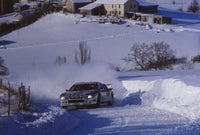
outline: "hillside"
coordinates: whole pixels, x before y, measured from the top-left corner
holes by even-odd
[[[0,38],[6,43],[7,49],[0,50],[1,55],[10,71],[10,75],[3,78],[15,82],[23,82],[27,85],[31,85],[31,94],[33,102],[30,112],[25,111],[20,113],[14,112],[10,117],[6,117],[0,120],[0,132],[6,135],[11,134],[68,134],[72,135],[81,134],[85,135],[88,134],[127,134],[189,134],[194,135],[199,132],[200,125],[199,121],[200,97],[200,70],[200,64],[193,64],[193,69],[181,70],[181,65],[175,66],[175,70],[134,72],[115,72],[115,65],[127,70],[131,67],[122,60],[123,56],[127,56],[133,43],[150,43],[163,41],[169,44],[176,52],[177,58],[186,57],[190,60],[194,56],[199,54],[200,48],[200,28],[200,24],[199,20],[193,18],[191,14],[185,14],[190,17],[183,18],[188,22],[197,21],[193,24],[186,23],[182,19],[172,25],[166,25],[146,24],[142,26],[131,20],[123,19],[123,25],[111,24],[102,24],[82,22],[82,16],[77,14],[71,14],[53,13],[43,17],[32,25],[22,28]],[[97,109],[83,109],[77,110],[73,108],[66,110],[60,108],[59,103],[59,95],[66,89],[70,87],[73,83],[82,81],[98,81],[106,83],[111,83],[114,89],[115,99],[115,103],[113,107],[103,106]],[[74,56],[80,41],[86,41],[87,45],[91,50],[91,62],[85,65],[79,65],[74,62]],[[67,62],[60,65],[55,63],[58,56],[66,57]],[[175,20],[180,18],[172,14]],[[86,19],[91,19],[91,16]]]

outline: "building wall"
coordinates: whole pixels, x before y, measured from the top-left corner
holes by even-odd
[[[138,12],[138,2],[137,4],[136,0],[128,0],[126,4],[125,2],[125,13],[130,12]]]
[[[129,12],[137,12],[138,10],[138,3],[134,0],[129,0],[124,4],[104,4],[104,7],[106,11],[107,15],[115,16],[124,17],[125,17],[126,13]]]
[[[84,9],[80,10],[81,15],[82,14],[87,15],[105,15],[105,10],[103,5],[100,6],[95,8],[91,10],[82,10]]]
[[[124,5],[120,4],[104,4],[104,7],[106,11],[106,14],[111,16],[115,16],[124,17]]]
[[[80,13],[79,7],[80,8],[90,3],[72,3],[72,1],[71,0],[67,0],[66,5],[67,11],[73,13]]]
[[[29,0],[20,0],[20,3],[24,4],[28,4],[29,2]]]
[[[70,1],[72,0],[67,0],[66,5],[67,11],[73,13],[74,13],[74,4]]]

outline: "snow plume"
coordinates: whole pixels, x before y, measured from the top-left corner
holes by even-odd
[[[110,83],[112,86],[114,90],[115,97],[120,98],[124,95],[126,91],[121,84],[117,79],[116,73],[112,65],[110,64],[99,62],[94,62],[96,63],[91,63],[83,65],[74,64],[55,67],[50,68],[45,70],[46,71],[37,71],[32,73],[34,77],[32,77],[33,79],[28,80],[25,82],[29,85],[30,83],[32,96],[34,96],[34,98],[38,98],[40,99],[44,98],[51,99],[58,99],[60,94],[71,87],[74,83],[80,82],[84,82],[97,81],[104,83]]]
[[[33,113],[33,117],[34,116],[39,118],[35,120],[34,121],[25,123],[26,127],[34,126],[35,127],[39,127],[40,125],[41,124],[50,122],[54,122],[55,120],[55,116],[60,116],[64,114],[64,112],[67,112],[59,107],[54,106],[50,106],[49,105],[48,110],[47,112],[39,113]]]
[[[33,110],[32,110],[28,112],[24,111],[19,113],[15,111],[15,115],[8,117],[3,118],[3,124],[0,123],[0,128],[1,134],[7,135],[10,134],[17,134],[24,135],[31,134],[31,135],[35,134],[39,135],[50,134],[64,134],[68,132],[76,127],[80,124],[80,120],[77,118],[71,115],[65,110],[57,106],[45,104],[38,104],[34,109],[34,112],[32,112]]]
[[[170,78],[168,79],[160,79],[148,81],[144,80],[132,80],[124,81],[122,82],[124,86],[128,91],[129,94],[127,96],[131,94],[132,93],[137,93],[139,88],[140,88],[143,93],[141,96],[142,104],[145,105],[151,106],[156,108],[165,110],[176,113],[182,115],[191,119],[195,119],[199,118],[200,112],[200,87],[198,86],[194,86],[184,82],[183,80],[179,79]]]

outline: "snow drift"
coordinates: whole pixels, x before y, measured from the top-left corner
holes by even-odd
[[[138,92],[138,88],[139,89],[144,93],[141,95],[142,104],[146,105],[165,110],[176,113],[182,115],[191,119],[198,119],[200,115],[200,88],[199,86],[195,86],[185,83],[183,80],[174,78],[169,78],[165,79],[158,79],[150,81],[140,80],[134,80],[122,81],[122,82],[124,86],[129,92],[129,94]]]

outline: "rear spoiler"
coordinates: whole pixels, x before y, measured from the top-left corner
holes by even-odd
[[[104,84],[106,85],[108,89],[112,89],[112,85],[110,84]]]

